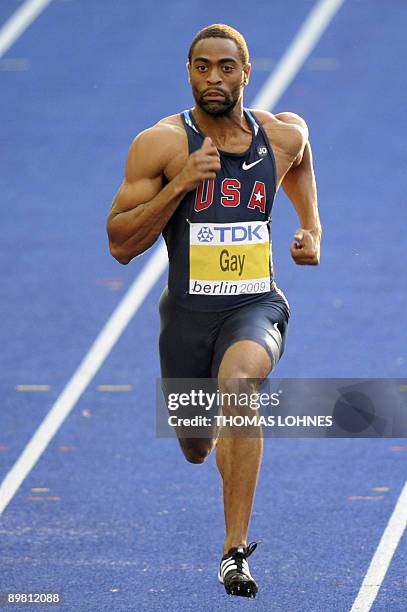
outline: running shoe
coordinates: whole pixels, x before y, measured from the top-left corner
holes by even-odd
[[[242,545],[232,548],[222,557],[218,574],[218,579],[224,586],[227,594],[246,597],[255,597],[258,591],[258,585],[250,573],[247,557],[251,555],[257,547],[257,543],[253,542],[246,547]]]

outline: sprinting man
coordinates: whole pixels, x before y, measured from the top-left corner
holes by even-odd
[[[290,311],[285,295],[275,285],[270,247],[270,218],[275,195],[281,184],[295,207],[301,228],[296,230],[290,253],[297,264],[319,264],[321,232],[315,180],[307,126],[303,119],[289,111],[275,115],[263,110],[243,108],[243,93],[250,76],[249,52],[243,36],[229,25],[215,24],[202,29],[195,37],[189,51],[187,68],[195,104],[192,109],[165,118],[136,137],[129,151],[124,180],[114,200],[107,223],[111,254],[124,265],[151,247],[162,233],[168,249],[169,263],[168,285],[160,300],[161,331],[159,343],[162,379],[217,378],[220,391],[234,393],[239,379],[239,389],[251,395],[275,367],[283,352]],[[187,461],[201,464],[216,446],[216,462],[222,478],[226,533],[218,577],[229,594],[254,598],[259,588],[250,573],[247,558],[256,548],[256,543],[247,544],[247,534],[263,449],[263,436],[223,437],[217,432],[210,438],[178,438]]]

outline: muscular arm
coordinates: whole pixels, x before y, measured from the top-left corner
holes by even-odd
[[[185,164],[177,175],[163,188],[164,170],[170,159],[182,151],[182,143],[177,135],[167,126],[158,125],[140,134],[131,145],[126,166],[126,176],[114,200],[107,222],[107,229],[111,254],[122,264],[126,264],[149,248],[155,242],[186,193],[192,190],[203,180],[216,177],[216,173],[220,168],[219,153],[210,138],[206,138],[201,148],[189,156]]]
[[[304,121],[299,117],[291,113],[284,113],[284,120],[296,124],[302,131],[302,142],[300,142],[298,153],[291,167],[284,177],[282,184],[284,190],[294,205],[302,228],[297,230],[291,250],[292,255],[297,264],[318,265],[320,258],[320,243],[322,231],[318,210],[317,190],[313,164],[311,146],[308,139],[308,130]],[[278,119],[282,116],[277,115]]]
[[[125,178],[115,197],[107,222],[107,229],[111,254],[122,264],[126,264],[132,259],[146,250],[155,242],[185,194],[185,190],[178,175],[163,188],[163,171],[165,164],[165,151],[162,151],[162,140],[165,135],[162,129],[151,128],[137,137],[131,146],[127,161]]]
[[[293,165],[284,178],[283,183],[283,187],[286,193],[292,202],[297,212],[302,228],[311,230],[321,234],[321,228],[318,211],[316,182],[313,168],[311,147],[309,141],[305,145],[301,159],[298,165]]]

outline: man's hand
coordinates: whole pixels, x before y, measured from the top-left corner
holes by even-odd
[[[320,230],[310,230],[301,228],[296,230],[294,237],[294,240],[291,246],[291,255],[297,265],[318,265],[320,260]]]
[[[193,190],[206,179],[215,179],[218,171],[219,173],[221,166],[219,153],[212,141],[210,137],[206,137],[200,149],[196,151],[189,156],[188,160],[183,169],[176,178],[178,183],[182,185],[183,190],[188,192]]]

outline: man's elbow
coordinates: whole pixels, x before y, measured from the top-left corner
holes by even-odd
[[[110,253],[119,263],[123,265],[127,265],[131,260],[133,257],[129,256],[129,254],[124,251],[123,248],[116,244],[111,242],[109,242],[109,247]]]
[[[137,239],[137,242],[133,236],[133,238],[123,242],[116,242],[109,234],[109,247],[111,255],[122,265],[126,265],[133,259],[142,254],[146,251],[154,244],[158,237],[158,235],[150,235],[143,239]]]

